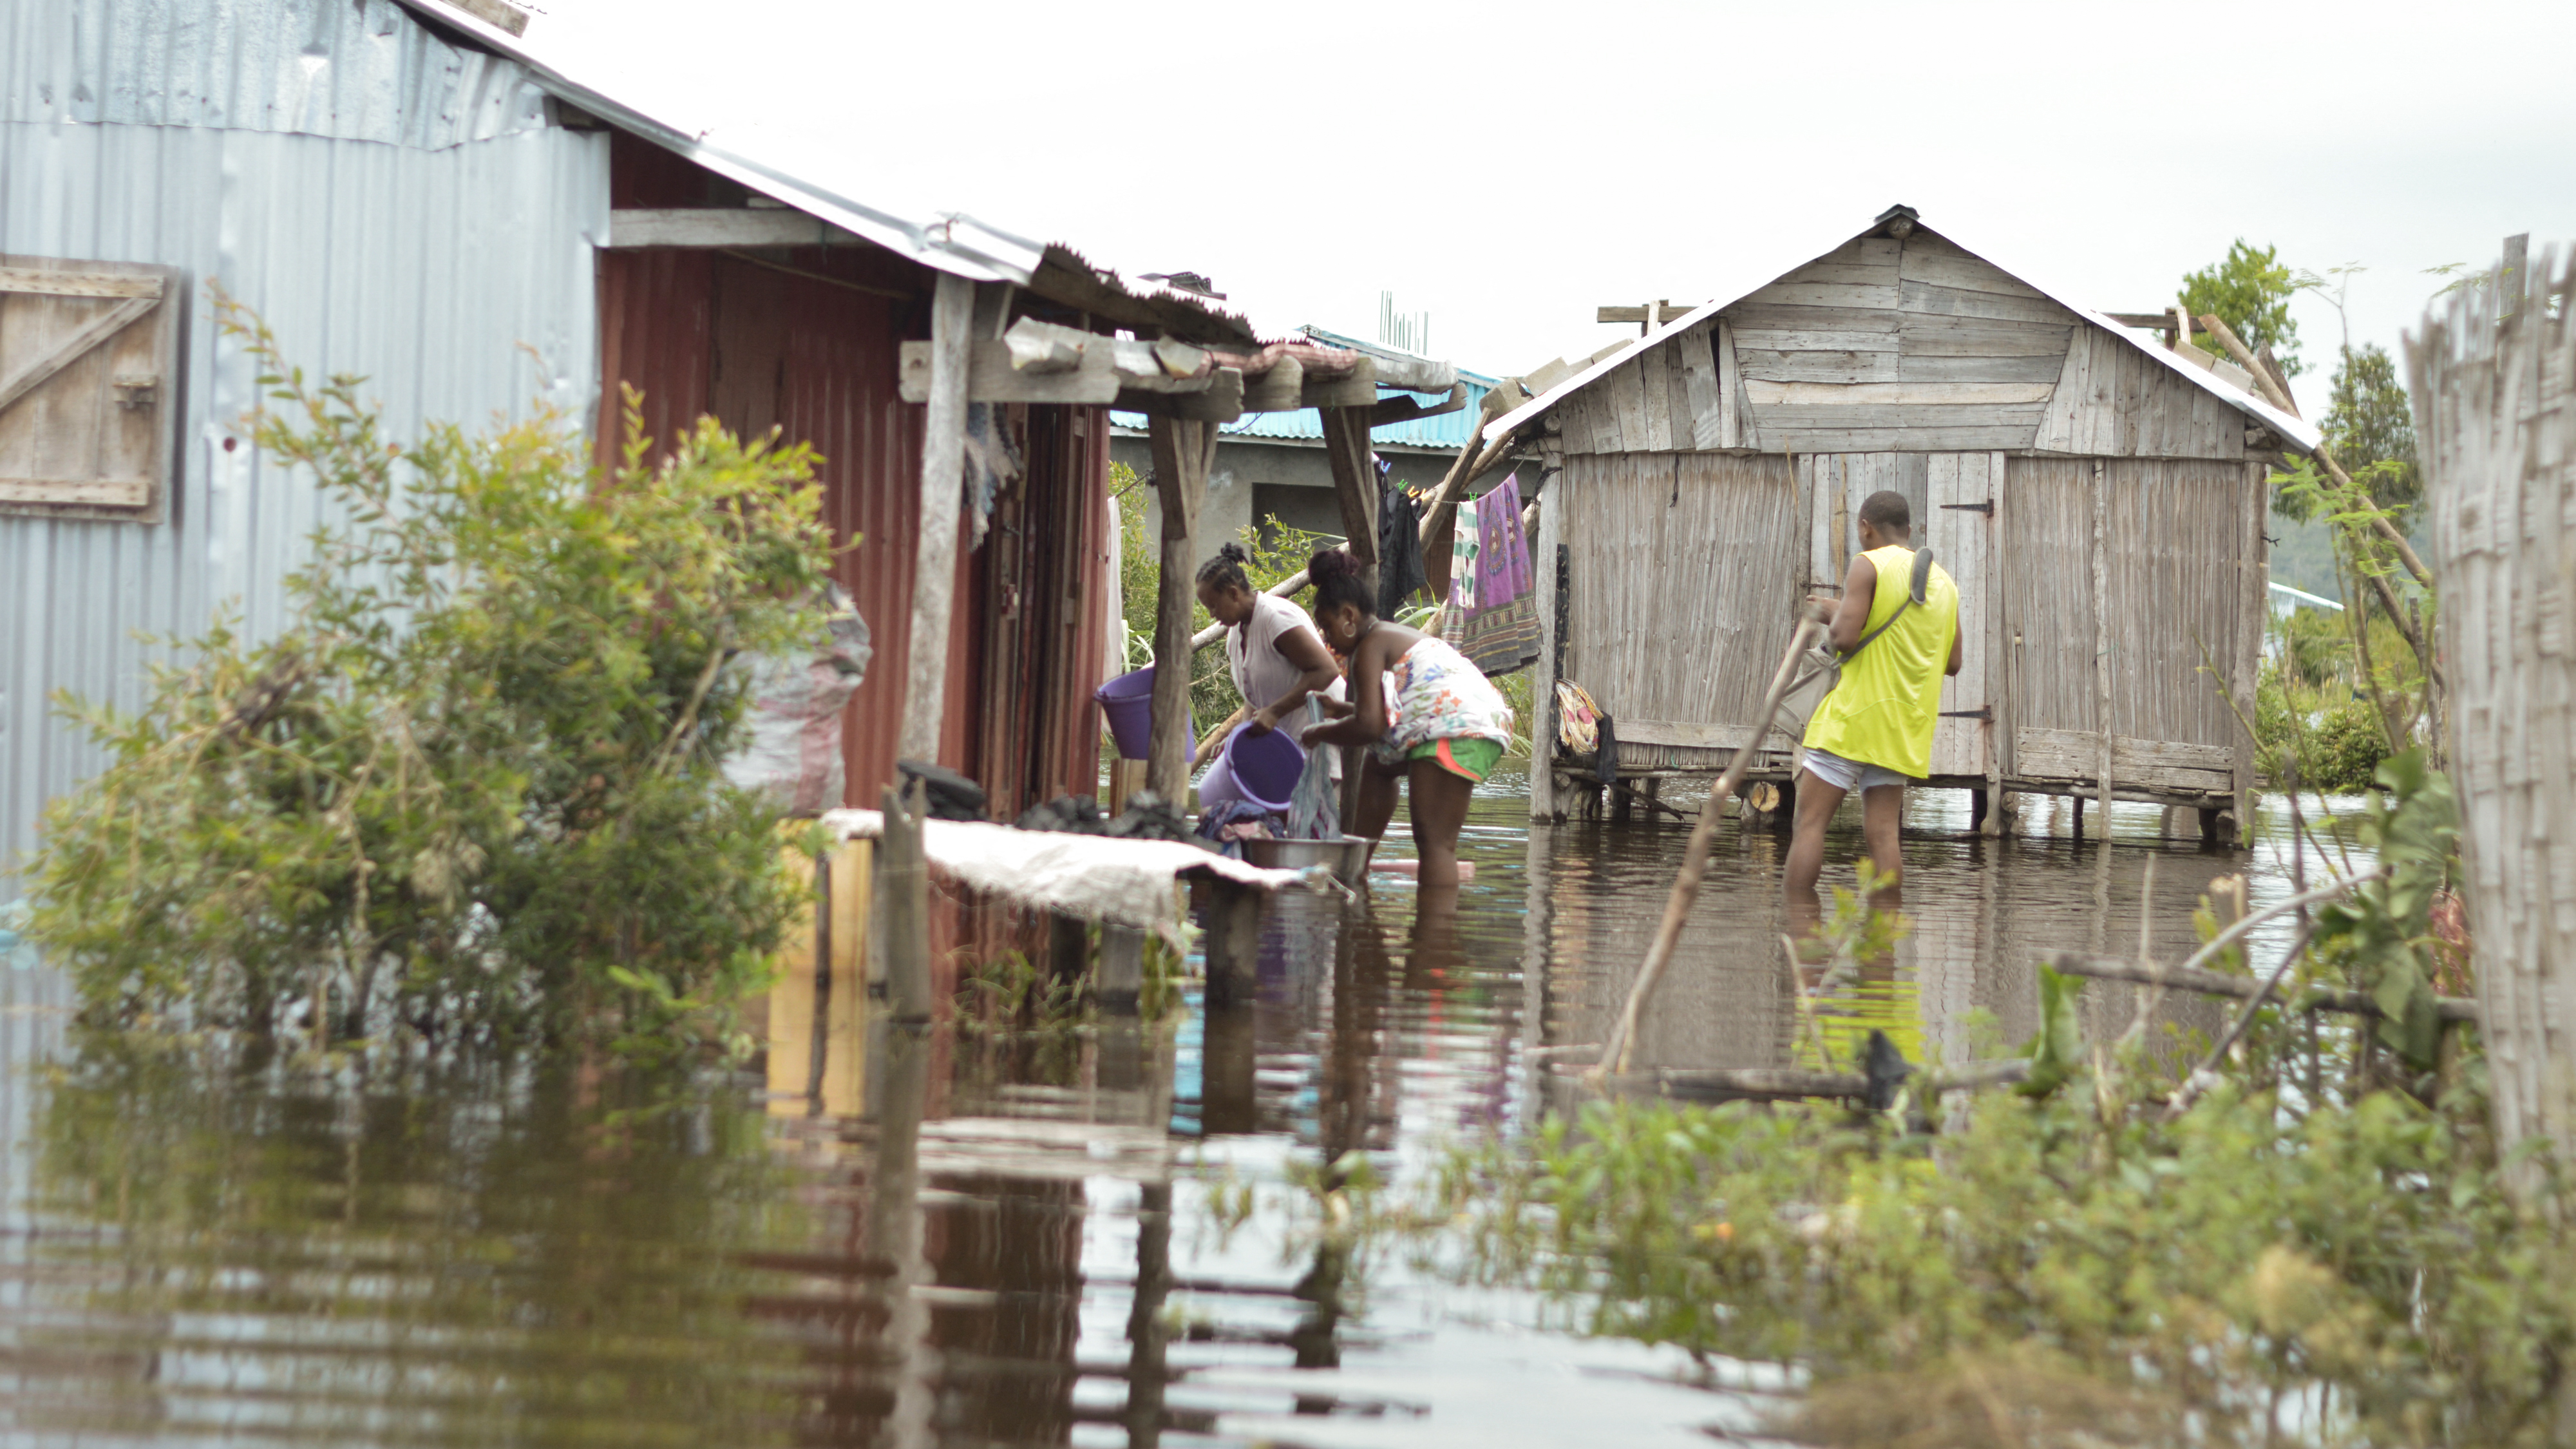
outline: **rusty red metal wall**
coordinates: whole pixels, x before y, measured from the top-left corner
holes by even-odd
[[[834,247],[737,253],[689,249],[612,250],[600,253],[604,441],[616,436],[617,384],[640,388],[645,429],[666,453],[670,440],[710,412],[741,434],[780,428],[784,441],[809,441],[820,453],[827,519],[844,548],[835,571],[871,628],[875,654],[846,720],[847,804],[872,806],[895,772],[918,535],[922,410],[897,396],[899,343],[926,338],[933,275],[915,263],[869,247]],[[1099,408],[1038,407],[1014,410],[1029,459],[1009,548],[959,549],[940,760],[975,777],[997,766],[1007,778],[992,807],[1005,820],[1039,798],[1093,789],[1099,724],[1091,693],[1101,680],[1106,624],[1108,424]],[[612,202],[619,206],[732,205],[739,187],[623,132],[612,145]]]

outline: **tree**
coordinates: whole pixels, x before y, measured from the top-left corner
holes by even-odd
[[[2233,243],[2225,260],[2183,277],[2181,301],[2193,317],[2217,314],[2252,351],[2270,347],[2285,376],[2294,376],[2303,370],[2297,354],[2297,328],[2288,313],[2288,300],[2298,289],[2290,269],[2279,261],[2274,247],[2255,249],[2240,237]]]
[[[2395,377],[2392,357],[2379,344],[2365,344],[2357,349],[2345,348],[2332,383],[2323,429],[2337,460],[2381,507],[2394,510],[2412,507],[2421,495],[2415,436],[2406,388]]]

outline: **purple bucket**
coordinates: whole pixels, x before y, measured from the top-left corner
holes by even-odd
[[[1199,783],[1201,808],[1240,798],[1273,813],[1287,810],[1305,765],[1306,752],[1285,730],[1277,729],[1256,735],[1248,729],[1238,729],[1229,736],[1219,756]]]
[[[1134,761],[1147,758],[1151,733],[1151,698],[1156,668],[1150,665],[1110,680],[1095,691],[1095,699],[1102,708],[1120,756]],[[1184,721],[1185,757],[1195,759],[1195,723]]]

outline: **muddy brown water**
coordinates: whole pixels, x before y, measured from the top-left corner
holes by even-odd
[[[1268,913],[1254,1001],[1211,1014],[1196,989],[1168,1031],[875,1044],[864,1118],[810,1120],[748,1075],[704,1079],[674,1096],[595,1069],[379,1065],[326,1082],[217,1068],[183,1048],[74,1050],[63,1033],[64,984],[42,968],[0,970],[0,1441],[12,1444],[1115,1445],[1708,1444],[1712,1428],[1751,1434],[1784,1382],[1776,1369],[1734,1366],[1712,1387],[1676,1352],[1577,1336],[1533,1296],[1439,1283],[1388,1253],[1348,1260],[1328,1247],[1305,1175],[1354,1151],[1401,1185],[1451,1142],[1525,1126],[1557,1100],[1538,1049],[1599,1041],[1653,930],[1686,832],[1672,824],[1529,826],[1516,781],[1481,792],[1463,849],[1478,871],[1449,910],[1382,875],[1366,907],[1288,898]],[[2002,841],[1969,835],[1963,801],[1926,794],[1908,810],[1906,909],[1916,923],[1892,967],[1836,990],[1845,1022],[1888,1028],[1914,1058],[1972,1056],[2033,1029],[2033,955],[2060,947],[2131,953],[2144,923],[2169,958],[2209,877],[2247,870],[2259,903],[2286,894],[2291,865],[2273,845],[2232,854],[2156,838],[2157,812],[2121,806],[2112,847],[2071,844],[2043,811]],[[1669,1066],[1780,1065],[1794,1060],[1780,947],[1779,838],[1725,831],[1671,980],[1648,1016],[1639,1059]],[[2126,1025],[2131,996],[2097,983],[2087,994],[2088,1030]],[[1847,820],[1834,858],[1858,849]]]

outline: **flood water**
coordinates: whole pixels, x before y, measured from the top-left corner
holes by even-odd
[[[1676,824],[1528,826],[1524,791],[1500,779],[1480,794],[1463,853],[1477,868],[1451,908],[1381,875],[1365,906],[1296,896],[1269,911],[1253,1001],[1213,1012],[1197,988],[1165,1029],[874,1041],[857,1115],[809,1119],[801,1102],[766,1102],[758,1073],[700,1079],[679,1092],[599,1067],[372,1066],[329,1081],[220,1065],[183,1045],[75,1047],[63,1033],[63,983],[39,967],[0,970],[0,1442],[33,1444],[1162,1445],[1708,1445],[1712,1430],[1755,1433],[1779,1375],[1747,1367],[1708,1387],[1682,1354],[1562,1333],[1536,1298],[1428,1281],[1395,1255],[1343,1251],[1308,1181],[1355,1151],[1400,1187],[1450,1143],[1523,1128],[1561,1099],[1539,1049],[1599,1042],[1654,931],[1686,832]],[[2059,948],[2132,955],[2144,924],[2166,960],[2191,942],[2190,911],[2210,877],[2247,871],[2257,904],[2285,895],[2293,865],[2274,850],[2212,853],[2155,837],[2157,811],[2121,806],[2110,848],[2038,833],[1978,840],[1959,799],[1925,794],[1910,807],[1905,908],[1916,924],[1892,963],[1840,988],[1850,1020],[1884,1026],[1913,1059],[1967,1060],[2034,1029],[2033,956]],[[1650,1066],[1763,1066],[1795,1061],[1780,937],[1779,837],[1727,830],[1638,1054]],[[2125,987],[2087,988],[2088,1033],[2119,1030],[2134,1008]],[[1859,849],[1850,819],[1833,841],[1834,880]]]

